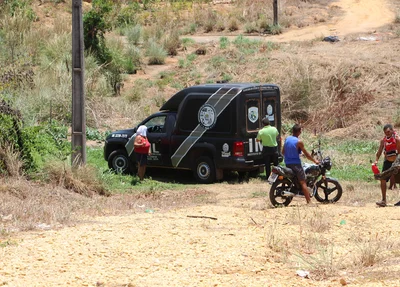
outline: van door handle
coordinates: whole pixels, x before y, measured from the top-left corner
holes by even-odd
[[[161,144],[161,139],[160,137],[157,141],[158,144]]]

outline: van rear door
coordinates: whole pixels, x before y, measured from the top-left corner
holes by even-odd
[[[275,126],[280,133],[281,127],[280,98],[279,89],[276,85],[263,85],[249,90],[245,90],[243,94],[244,104],[244,117],[245,125],[243,133],[248,141],[245,144],[245,148],[246,158],[249,160],[254,160],[257,164],[261,158],[262,149],[262,145],[260,142],[256,142],[257,132],[263,127],[262,120],[264,117],[268,117],[272,126]]]

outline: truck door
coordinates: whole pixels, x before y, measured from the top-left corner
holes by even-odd
[[[271,125],[276,127],[280,133],[281,129],[281,123],[280,102],[280,98],[279,91],[276,89],[271,89],[269,90],[262,90],[262,99],[261,101],[262,105],[261,111],[262,109],[262,116],[264,117],[268,117],[269,120]]]
[[[274,86],[260,86],[258,90],[249,91],[249,92],[245,94],[245,106],[246,128],[246,133],[249,138],[247,156],[254,156],[261,155],[262,149],[262,145],[260,142],[256,142],[256,137],[259,130],[263,128],[262,119],[267,116],[272,126],[275,126],[280,133],[281,127],[280,98],[279,89]]]
[[[151,145],[150,150],[151,148],[151,154],[148,158],[148,166],[164,166],[163,157],[163,153],[169,152],[165,150],[165,145],[163,145],[167,136],[167,130],[166,125],[167,119],[167,115],[157,115],[152,117],[142,124],[148,128],[147,133],[147,137]]]

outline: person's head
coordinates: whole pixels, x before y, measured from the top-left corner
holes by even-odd
[[[266,117],[262,119],[262,122],[264,126],[266,126],[270,125],[270,122],[268,118]]]
[[[390,124],[386,124],[385,126],[384,124],[383,130],[386,136],[388,137],[392,136],[393,132],[394,132],[393,130],[393,126]]]
[[[136,132],[137,135],[140,135],[144,137],[147,137],[147,127],[144,125],[140,125],[142,126],[139,126]]]
[[[292,128],[292,135],[295,136],[299,136],[301,133],[302,129],[300,125],[299,124],[295,124]]]

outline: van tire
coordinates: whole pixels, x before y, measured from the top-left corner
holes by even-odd
[[[193,170],[194,176],[196,180],[198,183],[207,184],[212,183],[215,181],[216,175],[216,170],[215,165],[213,161],[210,157],[204,156],[198,158],[195,162],[195,164]]]
[[[121,149],[113,151],[109,156],[108,159],[108,167],[112,170],[117,173],[128,174],[132,172],[131,165],[129,158],[126,151]]]

